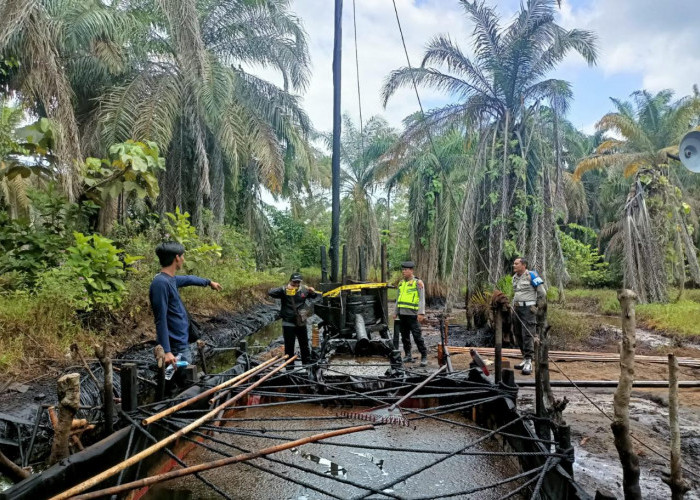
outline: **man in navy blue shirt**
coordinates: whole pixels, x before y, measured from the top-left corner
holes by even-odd
[[[208,279],[190,275],[176,276],[176,272],[183,267],[185,250],[184,246],[176,242],[165,242],[157,246],[155,252],[158,257],[161,267],[160,273],[155,276],[150,286],[149,297],[155,321],[157,341],[165,351],[165,364],[176,364],[176,357],[179,353],[183,360],[191,364],[193,360],[189,346],[189,317],[180,297],[178,289],[185,286],[208,286],[217,291],[222,291],[221,285]]]

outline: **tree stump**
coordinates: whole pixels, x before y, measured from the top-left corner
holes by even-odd
[[[625,289],[618,292],[618,297],[622,310],[622,341],[620,345],[620,366],[621,372],[617,390],[614,396],[614,417],[611,427],[623,470],[623,492],[627,500],[642,498],[639,483],[640,472],[639,465],[639,460],[634,450],[630,436],[629,409],[630,396],[634,380],[634,369],[636,340],[635,331],[636,327],[635,312],[636,295],[633,291]]]
[[[57,390],[59,405],[58,419],[53,438],[51,454],[49,460],[49,464],[52,465],[69,455],[69,439],[73,420],[80,406],[80,376],[76,373],[72,373],[63,376],[57,380]]]

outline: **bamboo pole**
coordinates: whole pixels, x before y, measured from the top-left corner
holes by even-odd
[[[59,414],[55,424],[55,429],[51,454],[49,460],[49,464],[54,464],[69,455],[69,441],[72,422],[76,413],[80,406],[80,376],[76,373],[72,373],[63,376],[57,380],[57,389],[59,404]]]
[[[93,487],[106,479],[115,475],[170,444],[189,432],[215,417],[220,411],[232,405],[248,393],[288,365],[296,360],[297,356],[294,356],[277,367],[276,367],[267,374],[232,398],[226,401],[199,418],[178,431],[145,449],[126,460],[112,467],[53,497],[51,500],[64,500]]]
[[[623,491],[626,500],[641,500],[642,496],[639,481],[640,474],[639,461],[634,449],[630,435],[629,408],[630,396],[634,380],[635,347],[636,343],[635,331],[636,325],[634,308],[637,297],[633,291],[625,289],[618,292],[618,297],[622,310],[622,328],[623,334],[620,346],[620,378],[613,402],[614,418],[611,427],[622,467],[623,473]]]
[[[279,360],[279,356],[275,356],[254,368],[243,373],[233,378],[203,392],[185,401],[183,401],[143,420],[142,424],[146,426],[196,402],[226,387],[239,385],[253,375],[266,368]]]
[[[672,500],[682,500],[689,487],[683,479],[682,474],[681,451],[681,440],[678,416],[678,364],[674,354],[669,354],[668,353],[669,379],[669,419],[671,439],[671,462],[670,477],[663,478],[664,482],[669,485],[672,495]]]
[[[216,468],[257,458],[263,456],[272,454],[306,444],[342,435],[374,429],[373,425],[361,425],[314,435],[279,445],[269,447],[253,452],[242,454],[184,468],[153,476],[121,485],[76,496],[73,500],[85,500],[98,498],[152,485],[157,483]]]
[[[28,477],[29,477],[30,473],[26,470],[19,466],[9,459],[0,451],[0,472],[4,473],[8,476],[18,481],[20,481]]]

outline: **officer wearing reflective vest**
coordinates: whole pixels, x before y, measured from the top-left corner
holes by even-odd
[[[518,257],[514,260],[513,267],[514,274],[512,280],[514,293],[513,304],[514,316],[512,321],[513,333],[523,355],[523,362],[515,365],[515,369],[520,369],[524,375],[529,375],[532,371],[532,360],[534,353],[534,337],[537,325],[536,318],[537,308],[544,308],[546,304],[546,290],[542,278],[535,272],[527,269],[528,261],[522,257]]]
[[[421,356],[420,366],[427,366],[427,350],[423,338],[420,324],[425,320],[425,304],[424,283],[413,275],[415,265],[412,261],[402,262],[402,274],[404,279],[399,284],[394,320],[398,319],[405,355],[403,362],[409,363],[414,361],[411,352],[411,333]]]

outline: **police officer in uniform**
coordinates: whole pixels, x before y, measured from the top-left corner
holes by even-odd
[[[538,308],[544,308],[546,304],[546,290],[542,278],[535,272],[527,269],[528,261],[522,257],[518,257],[514,260],[513,267],[514,274],[512,280],[514,295],[513,302],[514,316],[512,321],[513,333],[523,355],[523,362],[515,365],[515,369],[520,369],[525,376],[532,373],[532,360],[534,353],[534,336],[536,332],[537,324],[536,315]]]
[[[424,283],[413,275],[415,265],[412,261],[402,262],[403,279],[399,284],[394,320],[398,318],[405,355],[403,362],[409,363],[414,361],[411,354],[411,333],[421,356],[420,366],[427,366],[427,349],[422,334],[420,325],[425,319],[425,304]]]

